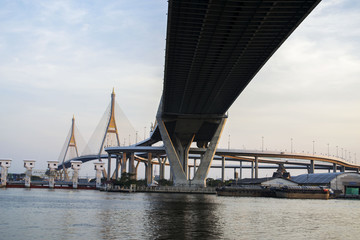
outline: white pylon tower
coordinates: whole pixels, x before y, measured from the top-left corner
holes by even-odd
[[[65,161],[67,154],[72,147],[75,151],[76,157],[79,157],[78,148],[76,143],[75,134],[75,118],[73,114],[71,129],[71,134],[65,150],[65,154],[64,155],[62,160],[61,158],[62,163],[64,178],[65,181],[69,181],[69,178],[67,170],[65,167]]]
[[[107,135],[111,133],[115,134],[117,143],[117,146],[120,146],[120,144],[118,132],[115,119],[115,96],[114,87],[111,96],[111,100],[110,115],[109,119],[107,123],[107,127],[106,127],[104,135],[102,139],[102,144],[101,142],[100,148],[98,153],[99,157],[99,161],[101,161],[101,154],[103,150]]]

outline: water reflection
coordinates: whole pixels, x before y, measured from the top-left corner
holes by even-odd
[[[221,228],[219,226],[219,220],[217,215],[215,214],[218,206],[213,200],[215,196],[199,195],[167,194],[148,194],[149,208],[146,212],[145,224],[149,239],[191,239],[195,238],[204,239],[218,239],[222,234]]]

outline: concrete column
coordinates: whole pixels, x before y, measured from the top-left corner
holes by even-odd
[[[240,161],[239,175],[239,179],[242,179],[242,161]]]
[[[128,155],[124,152],[122,156],[121,165],[121,175],[123,175],[123,173],[126,173],[127,156]]]
[[[337,167],[336,163],[333,163],[333,172],[336,173],[337,171]]]
[[[314,172],[314,160],[310,160],[309,173],[309,174],[313,174]]]
[[[101,182],[102,172],[104,169],[104,163],[102,162],[95,162],[94,165],[95,165],[96,175],[96,187],[98,190],[101,186]]]
[[[197,168],[197,159],[194,159],[194,171],[193,178],[195,176]]]
[[[148,158],[146,170],[146,181],[149,186],[152,182],[152,153],[148,153]]]
[[[159,158],[160,168],[160,178],[161,180],[165,179],[165,166],[166,158],[160,159],[162,158]]]
[[[225,158],[223,155],[222,159],[222,163],[221,174],[222,182],[225,182]]]
[[[24,166],[26,169],[25,182],[25,186],[26,188],[30,188],[31,184],[32,169],[35,167],[35,160],[24,160]]]
[[[111,175],[111,154],[108,154],[108,166],[107,177],[107,181],[110,181]]]
[[[0,187],[6,187],[7,183],[8,168],[11,166],[11,161],[13,160],[7,159],[9,160],[2,159],[0,160],[1,172],[1,185]]]
[[[255,178],[254,177],[254,163],[252,160],[251,165],[251,179]]]
[[[134,180],[137,180],[137,173],[138,167],[141,162],[139,161],[138,160],[134,170]]]
[[[116,154],[116,160],[115,175],[115,176],[116,181],[119,177],[119,171],[120,159],[118,154]]]
[[[171,167],[170,165],[170,179],[168,180],[173,181],[174,181],[173,174]]]
[[[79,172],[82,162],[80,161],[71,161],[71,167],[73,170],[73,174],[72,178],[73,188],[76,189],[78,188],[78,184]]]
[[[48,161],[49,175],[49,188],[54,188],[55,182],[55,173],[56,175],[55,170],[57,169],[58,165],[58,161]]]
[[[234,180],[235,178],[235,181],[238,176],[237,175],[236,168],[232,169],[234,170]]]
[[[131,153],[129,161],[129,172],[131,175],[130,174],[130,179],[134,180],[135,178],[136,180],[135,175],[135,167],[134,163],[135,155],[134,153]]]
[[[345,172],[346,168],[345,170],[345,166],[341,166],[340,169],[341,172]]]
[[[226,118],[222,118],[219,124],[207,148],[205,153],[202,155],[200,164],[193,180],[191,184],[196,186],[205,187],[206,187],[206,179],[213,159],[218,143],[222,133],[222,131],[226,121]]]
[[[255,179],[258,179],[258,158],[256,155],[255,160]]]

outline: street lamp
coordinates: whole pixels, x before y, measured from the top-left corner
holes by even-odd
[[[262,135],[262,152],[264,148],[264,137]]]
[[[315,141],[313,139],[313,155],[315,155]]]
[[[337,151],[336,157],[338,157],[338,146],[336,146],[336,153]]]
[[[230,133],[228,136],[228,151],[230,148]]]
[[[329,153],[329,143],[327,143],[328,151],[328,156],[330,156]]]
[[[293,153],[293,138],[291,138],[291,153]]]

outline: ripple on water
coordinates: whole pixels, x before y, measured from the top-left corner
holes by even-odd
[[[300,239],[358,239],[360,232],[360,226],[357,221],[360,217],[360,201],[330,200],[297,200],[266,198],[243,198],[221,197],[210,195],[162,194],[152,194],[138,193],[134,194],[108,193],[93,191],[58,190],[34,189],[28,190],[18,189],[7,189],[0,192],[0,227],[1,239],[151,239],[281,239],[285,238]]]

